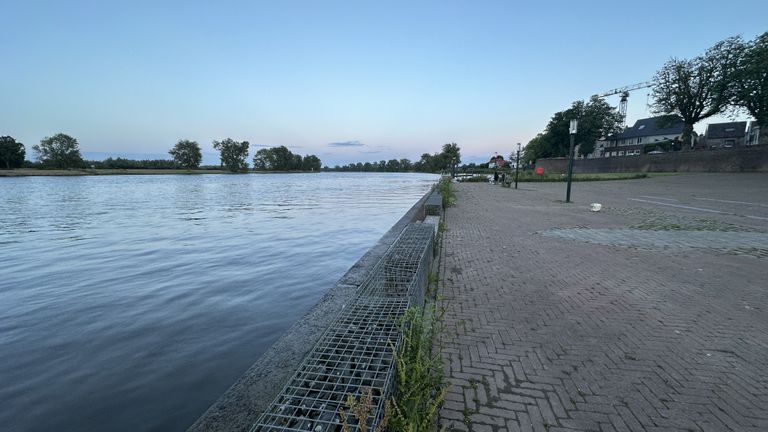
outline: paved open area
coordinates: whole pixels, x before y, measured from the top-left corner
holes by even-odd
[[[450,387],[440,418],[447,430],[483,432],[522,431],[768,431],[768,174],[691,174],[622,181],[573,183],[572,204],[564,204],[565,183],[521,183],[519,190],[478,183],[456,184],[457,204],[446,211],[446,229],[440,254],[440,289],[446,324],[442,337],[443,356]],[[600,212],[590,212],[591,202],[603,205]]]

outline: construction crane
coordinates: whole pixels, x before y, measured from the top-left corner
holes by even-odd
[[[622,121],[621,127],[624,128],[626,124],[627,102],[630,91],[651,87],[653,84],[652,80],[631,85],[614,89],[613,89],[603,93],[592,96],[594,97],[603,98],[605,97],[620,94],[619,113],[621,115]]]

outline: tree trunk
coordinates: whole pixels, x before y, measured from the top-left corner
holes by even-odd
[[[682,148],[686,150],[690,150],[692,140],[693,132],[694,128],[692,123],[685,122],[681,138],[682,143]]]

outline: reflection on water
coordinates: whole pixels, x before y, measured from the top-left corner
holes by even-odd
[[[429,188],[434,176],[397,174],[321,174],[307,175],[246,175],[70,177],[6,178],[0,180],[0,320],[0,430],[100,430],[123,431],[179,430],[186,428],[299,317]]]

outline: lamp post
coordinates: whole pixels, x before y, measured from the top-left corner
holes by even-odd
[[[521,144],[517,142],[516,166],[515,164],[515,189],[519,188],[518,187],[518,182],[519,164],[520,156]]]
[[[578,120],[574,119],[570,121],[569,135],[570,133],[569,159],[567,180],[566,203],[570,203],[571,189],[572,176],[574,159],[574,144],[575,136],[577,132]]]

